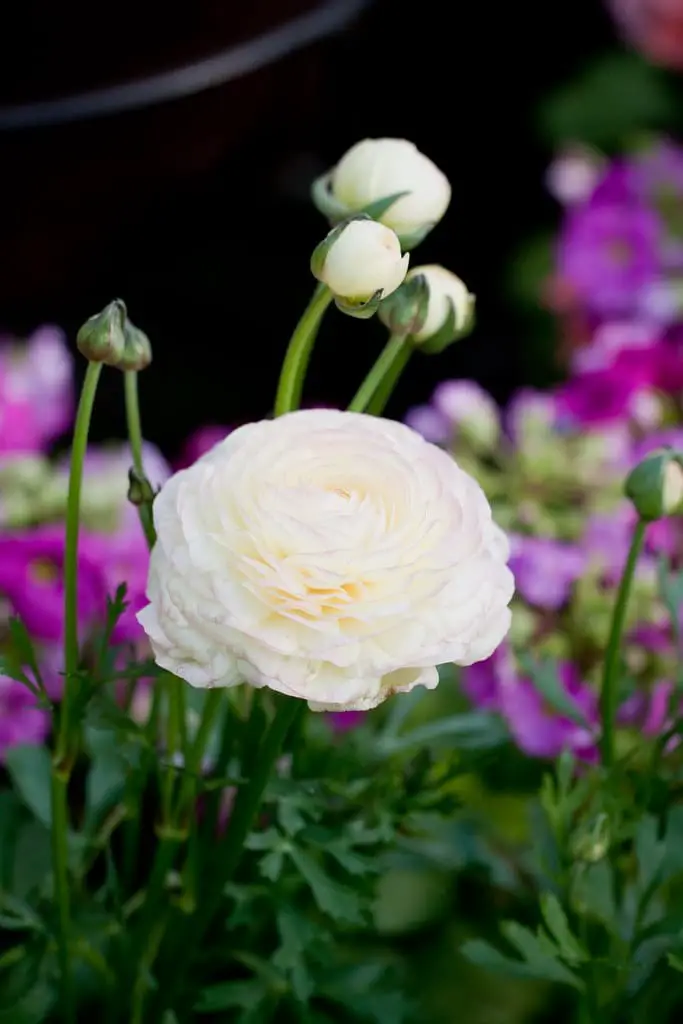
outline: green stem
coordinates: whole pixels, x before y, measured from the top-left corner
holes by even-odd
[[[138,394],[137,371],[125,371],[124,378],[125,403],[128,434],[134,469],[140,479],[145,479],[142,455],[142,433]],[[151,550],[156,541],[151,504],[144,502],[138,506],[140,520],[148,546]]]
[[[217,856],[195,913],[181,935],[176,936],[176,943],[165,959],[169,971],[159,984],[158,1006],[155,1002],[155,1010],[161,1015],[162,1010],[175,1005],[175,999],[184,980],[184,971],[189,965],[187,951],[198,949],[217,912],[224,888],[238,866],[246,840],[252,828],[268,783],[288,732],[306,709],[305,703],[291,698],[284,698],[253,760],[253,771],[247,783],[239,788],[234,807],[230,817],[226,839],[216,850]]]
[[[275,400],[274,413],[278,417],[299,407],[304,379],[320,322],[325,311],[332,300],[333,295],[325,285],[318,284],[312,298],[297,325],[291,338],[282,366]]]
[[[145,999],[149,986],[148,977],[153,963],[164,935],[168,913],[162,913],[160,918],[150,932],[149,939],[142,954],[131,997],[131,1013],[130,1024],[143,1024],[144,1018]]]
[[[601,758],[603,764],[607,769],[614,764],[614,749],[615,721],[617,709],[620,654],[620,647],[625,621],[628,602],[637,562],[644,543],[646,524],[643,520],[639,520],[634,531],[625,567],[623,571],[613,612],[610,631],[605,655],[600,702],[602,732],[600,744]]]
[[[384,408],[403,370],[407,364],[412,348],[409,338],[401,335],[391,335],[387,343],[349,405],[348,410],[354,412],[368,411],[376,396],[380,399],[377,403],[377,412],[373,407],[373,412],[378,415]],[[377,395],[381,388],[381,396]]]
[[[213,689],[207,693],[199,725],[186,761],[184,775],[175,815],[176,823],[180,824],[182,820],[195,798],[197,780],[200,775],[206,747],[217,717],[223,705],[224,691],[220,689]]]
[[[72,760],[70,748],[71,732],[70,715],[75,676],[79,662],[78,613],[78,554],[80,510],[83,470],[93,406],[102,364],[89,362],[80,397],[74,428],[67,501],[65,543],[63,570],[64,582],[64,660],[65,678],[55,759],[58,764],[68,758]]]
[[[58,911],[59,933],[58,950],[64,1019],[68,1024],[75,1019],[76,1010],[70,959],[71,925],[68,867],[68,834],[69,830],[68,791],[70,776],[77,752],[77,730],[73,726],[71,713],[80,654],[78,630],[78,553],[82,478],[93,406],[102,364],[88,363],[78,405],[73,435],[67,502],[63,572],[64,584],[64,658],[65,680],[51,774],[51,841],[55,894]]]
[[[52,816],[51,829],[52,853],[55,895],[57,907],[59,927],[58,956],[59,962],[63,1019],[68,1024],[76,1019],[73,983],[70,959],[70,948],[71,934],[68,874],[68,791],[69,775],[53,766],[51,781]]]

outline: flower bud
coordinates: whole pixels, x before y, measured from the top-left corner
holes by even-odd
[[[657,520],[683,510],[683,456],[669,448],[661,448],[648,455],[633,469],[626,480],[625,491],[635,507],[641,519],[649,522]]]
[[[336,166],[314,185],[314,200],[323,213],[335,221],[354,212],[365,212],[393,229],[400,237],[404,248],[410,248],[417,244],[443,216],[450,202],[451,192],[449,181],[436,165],[406,139],[364,139],[349,149]]]
[[[344,223],[333,229],[313,253],[311,267],[314,276],[329,288],[342,311],[361,317],[371,316],[378,308],[380,300],[395,291],[405,279],[409,260],[408,254],[402,256],[399,239],[393,231],[367,217],[361,217]]]
[[[457,276],[439,265],[429,265],[416,268],[410,272],[409,279],[414,275],[420,275],[426,279],[429,292],[429,299],[426,318],[420,330],[415,333],[414,340],[422,351],[432,354],[441,352],[449,345],[469,333],[474,325],[474,309],[475,301],[465,285]]]
[[[149,481],[144,475],[140,475],[132,466],[129,470],[129,485],[127,497],[129,502],[138,507],[144,505],[152,505],[155,495],[154,489]]]
[[[149,365],[152,359],[151,344],[146,334],[134,325],[130,320],[126,320],[124,333],[125,341],[124,351],[116,364],[118,368],[124,371],[141,371]]]
[[[392,334],[402,336],[413,335],[422,328],[428,315],[429,291],[426,279],[423,275],[412,275],[390,296],[385,300],[381,302],[378,313],[379,317]]]
[[[110,366],[116,366],[124,351],[125,345],[125,329],[127,313],[125,304],[118,298],[111,302],[99,313],[89,318],[78,331],[76,342],[79,350],[90,362],[100,362]]]

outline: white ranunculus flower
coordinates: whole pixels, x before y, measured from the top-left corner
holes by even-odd
[[[473,313],[474,297],[460,278],[440,265],[425,265],[413,269],[408,276],[413,277],[419,274],[426,278],[429,291],[427,316],[422,328],[413,336],[416,342],[424,341],[437,334],[446,322],[452,305],[454,312],[456,333],[462,331]]]
[[[351,220],[332,241],[318,276],[321,281],[328,286],[334,295],[352,302],[366,302],[380,290],[384,298],[395,291],[405,279],[409,261],[408,254],[402,256],[399,238],[390,228],[369,219]]]
[[[148,589],[149,604],[139,615],[159,664],[198,687],[226,687],[243,681],[306,700],[313,710],[368,710],[395,692],[437,685],[437,665],[448,662],[467,665],[490,656],[509,630],[513,578],[507,566],[508,541],[492,520],[490,508],[480,486],[447,455],[403,424],[356,413],[314,409],[240,427],[189,468],[171,477],[155,500],[154,515],[158,541],[152,553]]]
[[[379,219],[399,234],[408,235],[426,230],[441,220],[450,202],[451,190],[449,181],[439,168],[412,143],[403,139],[382,138],[361,140],[346,152],[332,172],[331,189],[334,197],[351,210],[358,211],[376,201],[398,193],[408,193],[392,205]]]

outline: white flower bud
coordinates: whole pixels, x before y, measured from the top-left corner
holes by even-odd
[[[442,218],[450,202],[451,188],[448,180],[435,164],[406,139],[363,139],[347,151],[332,172],[331,189],[334,198],[352,211],[360,211],[372,203],[398,193],[407,193],[391,205],[378,219],[401,235],[423,235]]]
[[[665,514],[669,515],[679,510],[683,504],[683,469],[678,462],[672,461],[667,464],[664,470],[663,481],[663,509]]]
[[[395,291],[401,284],[406,276],[409,260],[408,254],[402,256],[399,239],[390,228],[369,219],[351,220],[343,227],[329,245],[322,265],[315,274],[321,282],[327,285],[334,295],[354,304],[366,303],[379,292],[384,298]]]
[[[460,278],[440,265],[426,265],[411,270],[410,277],[419,274],[425,277],[429,290],[429,298],[427,315],[422,327],[414,336],[415,342],[422,342],[436,335],[447,324],[452,306],[454,321],[454,328],[456,336],[466,328],[473,315],[474,305],[474,298]]]

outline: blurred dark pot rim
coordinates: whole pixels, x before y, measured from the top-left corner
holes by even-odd
[[[345,29],[372,0],[324,0],[308,12],[291,19],[252,38],[200,60],[166,71],[134,80],[53,99],[0,107],[0,132],[19,131],[95,119],[150,107],[191,96],[220,86],[258,70],[309,45]]]

